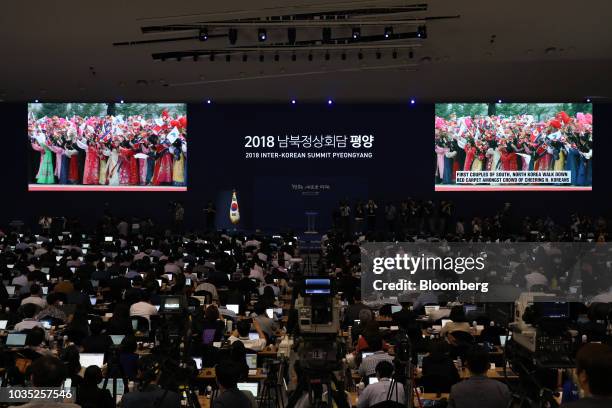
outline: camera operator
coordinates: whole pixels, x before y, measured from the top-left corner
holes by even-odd
[[[577,380],[584,397],[579,400],[568,403],[562,405],[562,408],[602,408],[612,406],[612,348],[604,344],[591,343],[584,346],[578,351],[576,358],[576,372]]]

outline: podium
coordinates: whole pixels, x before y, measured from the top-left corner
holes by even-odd
[[[316,227],[316,219],[318,215],[318,212],[314,211],[307,211],[305,212],[306,220],[306,229],[305,234],[317,234]]]

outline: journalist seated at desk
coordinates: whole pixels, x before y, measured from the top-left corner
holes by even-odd
[[[467,353],[466,360],[466,364],[470,374],[469,378],[452,386],[448,403],[448,408],[469,408],[473,407],[484,408],[499,408],[508,407],[511,400],[511,394],[507,386],[501,382],[493,379],[487,378],[486,374],[490,366],[488,354],[486,350],[480,346],[476,346]]]
[[[576,376],[583,398],[562,405],[562,408],[607,408],[612,407],[612,349],[609,345],[592,343],[583,346],[578,352],[576,358]]]

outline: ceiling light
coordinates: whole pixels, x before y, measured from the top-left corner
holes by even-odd
[[[266,41],[267,39],[267,33],[266,29],[259,28],[261,29],[258,30],[258,38],[260,42]]]
[[[384,31],[384,37],[386,38],[390,38],[393,34],[393,28],[391,27],[386,27]]]
[[[360,38],[361,34],[361,29],[358,27],[354,27],[352,30],[352,37],[354,40],[358,40]]]
[[[208,29],[204,27],[199,29],[198,38],[200,41],[207,41],[208,39]]]

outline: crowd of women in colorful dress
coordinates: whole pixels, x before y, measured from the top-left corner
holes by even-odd
[[[499,116],[478,116],[457,118],[454,114],[447,119],[436,117],[435,124],[436,184],[454,184],[456,171],[571,171],[571,185],[582,186],[592,186],[592,114],[577,113],[573,118],[565,112],[560,112],[546,121],[537,121],[533,115]]]
[[[187,121],[185,116],[173,117],[164,109],[160,117],[146,119],[142,116],[102,116],[61,118],[56,116],[37,119],[30,115],[28,122],[28,133],[32,148],[40,153],[40,159],[35,178],[37,184],[96,185],[118,186],[122,185],[143,186],[147,185],[160,186],[164,185],[185,186],[187,175],[187,142],[186,137]]]

